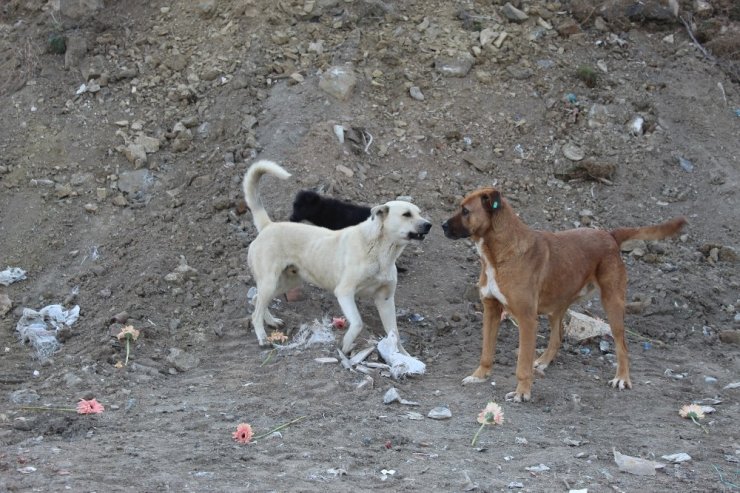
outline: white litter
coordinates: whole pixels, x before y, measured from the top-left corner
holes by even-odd
[[[335,336],[331,326],[331,322],[327,317],[321,321],[315,320],[309,324],[302,324],[290,343],[278,346],[278,350],[289,350],[308,347],[316,345],[322,345],[333,344],[335,341]]]
[[[565,326],[565,335],[571,339],[577,341],[608,335],[612,335],[609,325],[605,322],[583,314],[569,310],[567,314],[571,317]]]
[[[26,279],[26,271],[16,267],[14,268],[9,267],[0,273],[0,285],[7,286],[15,282]]]
[[[22,343],[28,343],[33,346],[39,359],[46,359],[58,350],[60,344],[56,337],[56,333],[65,326],[70,327],[76,322],[79,316],[80,307],[76,306],[66,311],[62,305],[49,305],[37,311],[24,307],[23,314],[16,327]]]
[[[725,390],[740,388],[740,382],[734,382],[729,384],[728,384],[722,388]]]
[[[543,464],[540,464],[536,466],[525,467],[525,470],[536,473],[541,472],[549,471],[550,469],[549,467]]]
[[[656,473],[656,468],[664,468],[665,464],[660,463],[653,461],[621,454],[613,448],[614,459],[618,466],[620,471],[626,472],[637,475],[645,476],[650,475],[654,476]]]
[[[383,400],[384,404],[389,404],[395,402],[399,402],[400,404],[412,406],[419,406],[419,403],[414,401],[409,401],[405,399],[401,398],[401,397],[398,391],[395,387],[391,387],[385,394]]]
[[[692,459],[690,455],[686,453],[677,453],[675,454],[667,455],[663,455],[661,458],[675,464],[689,461]]]
[[[395,333],[391,333],[379,341],[377,347],[381,356],[390,366],[390,372],[392,377],[396,379],[408,375],[420,375],[425,373],[426,365],[421,361],[409,355],[406,355],[398,351],[398,340]]]

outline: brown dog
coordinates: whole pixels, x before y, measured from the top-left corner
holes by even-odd
[[[602,301],[616,346],[617,366],[616,377],[609,383],[618,389],[631,388],[628,357],[623,324],[627,279],[626,270],[620,254],[620,245],[629,239],[657,240],[676,234],[687,221],[682,217],[654,226],[635,228],[621,228],[610,231],[582,228],[553,233],[531,229],[522,222],[499,192],[493,188],[483,188],[468,194],[462,201],[460,211],[441,225],[445,234],[450,239],[471,238],[476,244],[482,265],[479,282],[480,296],[484,306],[483,343],[480,364],[473,374],[463,380],[464,384],[482,382],[490,373],[493,363],[500,320],[504,310],[511,314],[519,326],[519,351],[516,373],[518,383],[515,391],[505,397],[518,402],[530,400],[534,368],[544,370],[557,354],[562,341],[563,332],[562,319],[569,305],[599,289]],[[544,353],[534,362],[538,314],[547,314],[551,330],[549,342]]]

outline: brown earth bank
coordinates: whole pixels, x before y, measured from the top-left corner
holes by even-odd
[[[556,2],[323,0],[203,0],[199,1],[5,0],[0,8],[0,268],[21,267],[27,277],[0,289],[0,491],[370,491],[736,491],[740,486],[739,388],[740,291],[737,261],[740,170],[740,94],[738,80],[740,13],[733,0]],[[294,175],[289,181],[264,178],[261,191],[271,218],[287,220],[295,192],[306,187],[361,204],[377,204],[400,197],[413,201],[434,224],[429,236],[403,253],[395,303],[404,347],[428,366],[424,375],[394,380],[378,365],[352,370],[316,358],[338,357],[336,342],[260,350],[248,321],[253,280],[246,266],[247,247],[257,234],[241,193],[241,178],[256,157],[276,160]],[[505,402],[504,395],[516,387],[517,327],[504,320],[491,379],[478,385],[461,385],[479,363],[482,311],[476,286],[480,261],[471,242],[446,240],[440,228],[466,192],[495,183],[526,223],[537,229],[640,227],[684,214],[690,222],[679,238],[631,245],[623,254],[629,275],[626,318],[633,390],[608,388],[616,366],[612,338],[567,339],[555,361],[535,383],[530,403]],[[46,357],[17,333],[23,311],[55,304],[81,308],[77,322],[56,332],[59,347]],[[275,299],[273,306],[293,344],[300,326],[342,314],[332,294],[307,285],[298,300]],[[640,476],[620,471],[613,451],[666,464],[653,475]],[[357,346],[383,336],[371,299],[358,303],[366,325]],[[478,415],[490,400],[502,405],[504,422],[484,428],[472,447]],[[678,415],[691,402],[714,408],[696,424]],[[231,437],[239,423],[249,423],[260,438],[241,445]],[[102,414],[75,414],[77,401],[93,398],[106,406]],[[604,318],[598,298],[574,305],[574,311]],[[115,336],[128,324],[141,332],[129,347]],[[383,402],[392,386],[409,404]],[[537,347],[545,348],[549,328],[542,318]],[[683,452],[692,458],[678,464],[662,457]],[[440,406],[451,417],[428,418]]]

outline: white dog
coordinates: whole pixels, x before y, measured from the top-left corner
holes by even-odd
[[[272,298],[300,285],[303,280],[334,293],[349,324],[342,346],[343,353],[349,353],[363,325],[355,300],[356,295],[373,297],[386,333],[393,333],[399,341],[394,298],[397,281],[396,260],[410,240],[422,240],[431,228],[432,224],[420,216],[419,208],[409,202],[393,201],[372,208],[370,217],[362,223],[336,231],[301,223],[271,221],[258,196],[258,184],[262,175],[270,174],[284,180],[291,176],[286,170],[271,161],[261,160],[251,165],[243,180],[245,198],[259,234],[248,248],[248,264],[257,285],[257,295],[251,320],[260,345],[267,345],[264,323],[273,326],[283,323],[269,312],[268,306]],[[408,354],[398,342],[399,351]]]

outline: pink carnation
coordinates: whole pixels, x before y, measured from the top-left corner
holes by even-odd
[[[502,424],[503,420],[503,412],[500,406],[493,402],[489,402],[486,407],[478,416],[477,421],[483,425],[486,424]]]
[[[240,443],[245,444],[249,443],[252,440],[253,432],[250,424],[242,423],[237,426],[237,429],[232,435],[235,440]]]
[[[82,399],[78,402],[77,407],[77,414],[98,414],[104,412],[104,406],[98,402],[94,399],[86,400]]]

